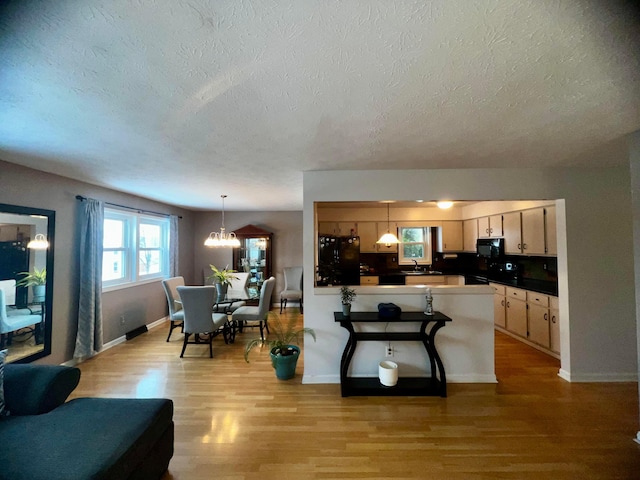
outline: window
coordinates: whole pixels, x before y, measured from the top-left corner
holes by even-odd
[[[399,264],[413,264],[415,260],[420,264],[432,264],[431,232],[430,227],[399,227],[400,240],[399,251]]]
[[[139,283],[168,276],[169,264],[169,219],[122,211],[114,209],[105,209],[104,220],[103,255],[102,281],[104,289]]]

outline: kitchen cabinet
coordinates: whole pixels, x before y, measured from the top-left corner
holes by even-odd
[[[360,285],[378,285],[379,283],[379,276],[367,275],[365,275],[360,277]]]
[[[463,220],[463,250],[467,252],[476,252],[476,244],[478,237],[478,219]]]
[[[438,241],[437,252],[458,252],[463,250],[463,229],[461,221],[443,221],[442,226],[438,228]]]
[[[417,275],[413,276],[406,276],[405,281],[405,285],[442,285],[446,284],[446,277],[442,275]]]
[[[511,287],[506,287],[506,329],[511,332],[526,339],[527,337],[527,314],[526,291],[524,290]]]
[[[478,221],[478,238],[492,238],[499,237],[503,236],[503,220],[502,215],[493,215],[491,216],[481,217],[477,219]]]
[[[556,217],[556,206],[549,206],[544,208],[545,212],[545,238],[546,254],[551,255],[557,255],[557,240]]]
[[[493,283],[490,283],[490,286],[494,288],[494,324],[502,328],[506,328],[506,286]]]
[[[378,249],[376,242],[379,239],[378,232],[377,222],[358,222],[357,227],[357,231],[360,238],[360,253],[377,253]]]
[[[531,341],[545,348],[549,348],[550,333],[549,322],[549,296],[529,291],[527,293],[528,319],[528,333],[527,338]]]
[[[318,222],[318,235],[329,235],[340,236],[357,235],[357,224],[354,222]]]
[[[522,234],[521,245],[521,253],[529,255],[545,255],[545,231],[544,208],[533,208],[535,209],[523,210],[521,213],[521,220],[522,224],[521,229]]]
[[[560,352],[560,340],[559,307],[558,297],[553,296],[549,296],[549,301],[550,325],[549,323],[550,336],[549,349],[553,352],[559,354]]]
[[[503,214],[503,226],[505,254],[521,254],[521,212],[517,211]]]

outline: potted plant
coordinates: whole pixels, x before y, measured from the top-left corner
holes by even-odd
[[[214,279],[218,297],[218,299],[224,299],[226,296],[228,288],[232,280],[238,280],[237,276],[233,275],[236,271],[228,268],[228,264],[224,269],[219,269],[214,265],[210,264],[210,268],[212,268],[213,274],[206,278],[210,279]]]
[[[274,338],[265,342],[269,348],[272,365],[278,379],[285,380],[290,379],[294,377],[298,358],[299,358],[300,349],[297,345],[293,345],[292,342],[297,342],[301,334],[308,333],[316,340],[316,335],[314,330],[309,328],[296,329],[297,317],[291,316],[285,326],[280,320],[280,316],[275,312],[269,312],[271,330],[270,335]],[[255,348],[264,344],[260,338],[251,340],[245,345],[244,356],[246,362],[249,362],[249,353]]]
[[[46,269],[39,270],[35,267],[33,272],[21,272],[17,275],[22,275],[22,277],[16,284],[17,287],[26,287],[33,286],[33,302],[43,302],[45,298],[46,280]]]
[[[340,293],[342,306],[342,312],[344,316],[350,316],[351,306],[353,299],[357,296],[355,290],[350,288],[344,284],[340,289]]]

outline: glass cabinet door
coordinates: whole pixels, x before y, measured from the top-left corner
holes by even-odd
[[[253,225],[248,225],[234,231],[241,244],[239,248],[234,249],[233,256],[234,268],[240,272],[246,272],[251,273],[248,288],[252,298],[258,299],[263,282],[272,275],[272,241],[273,233],[262,229]]]

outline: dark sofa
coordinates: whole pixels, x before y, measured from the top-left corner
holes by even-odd
[[[174,434],[173,403],[168,399],[134,399],[78,398],[64,403],[80,380],[80,370],[72,367],[36,365],[17,365],[9,364],[4,366],[4,399],[10,415],[0,417],[0,480],[110,480],[159,479],[166,471],[173,453]]]

